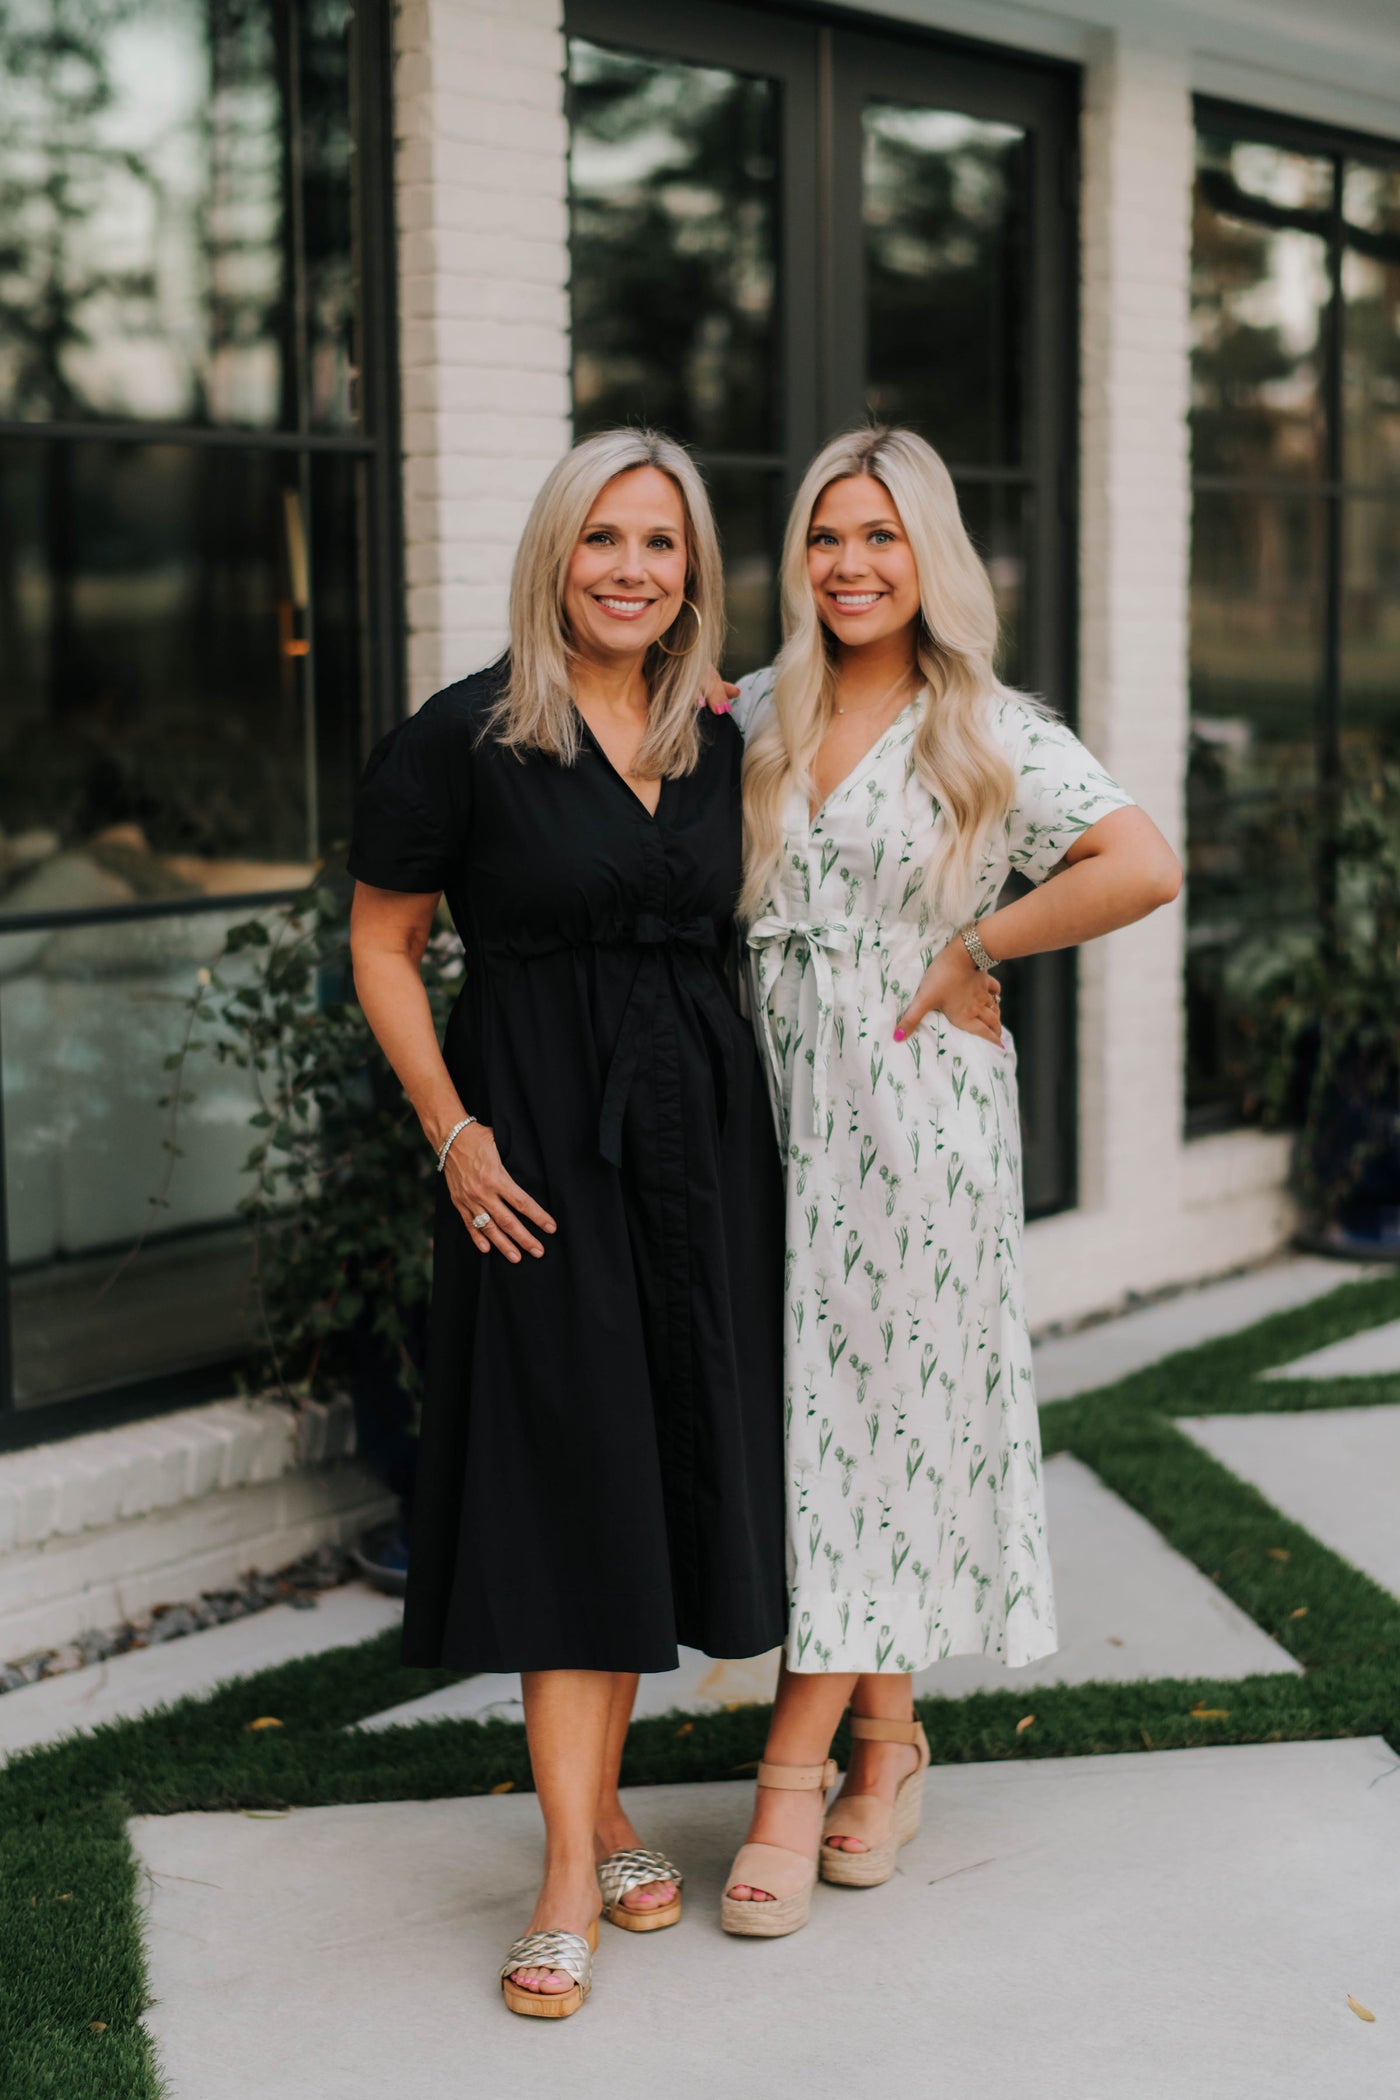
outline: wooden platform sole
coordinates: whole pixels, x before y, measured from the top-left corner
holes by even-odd
[[[550,1993],[532,1991],[514,1983],[509,1975],[501,1979],[504,2002],[509,2012],[526,2017],[561,2018],[570,2016],[580,2008],[592,1985],[575,1984],[566,1992]],[[598,1941],[598,1926],[596,1920],[591,1923],[585,1936],[591,1952],[596,1952]]]
[[[622,1902],[604,1908],[603,1915],[609,1923],[631,1932],[650,1932],[666,1928],[680,1922],[684,1899],[678,1895],[672,1903],[643,1911],[629,1908]]]

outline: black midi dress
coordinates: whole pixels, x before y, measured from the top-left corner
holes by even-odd
[[[376,747],[359,788],[348,867],[360,882],[405,893],[444,892],[466,951],[466,980],[445,1032],[444,1057],[467,1110],[491,1126],[506,1170],[557,1222],[541,1258],[479,1254],[442,1181],[438,1189],[427,1375],[405,1607],[403,1659],[467,1670],[577,1668],[658,1672],[676,1667],[678,1642],[724,1658],[763,1653],[784,1637],[786,1584],[782,1472],[783,1181],[754,1039],[729,986],[741,852],[740,733],[726,718],[701,717],[701,760],[688,776],[663,781],[653,818],[585,729],[575,765],[505,752],[484,725],[503,678],[499,665],[436,695]]]

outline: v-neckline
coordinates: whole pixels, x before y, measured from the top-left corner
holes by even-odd
[[[668,783],[666,775],[660,780],[656,808],[651,809],[615,765],[580,709],[574,705],[584,732],[595,753],[602,761],[608,772],[650,825],[657,822]]]
[[[860,778],[895,730],[923,697],[923,687],[906,704],[874,740],[861,757],[832,787],[813,811],[805,796],[801,797],[809,834],[813,831],[835,798]]]

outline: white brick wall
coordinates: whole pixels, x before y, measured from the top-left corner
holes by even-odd
[[[530,502],[548,468],[569,443],[568,261],[565,192],[564,48],[559,0],[408,0],[397,13],[395,82],[410,704],[490,660],[504,644],[509,564]]]

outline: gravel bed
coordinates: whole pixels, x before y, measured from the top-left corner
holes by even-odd
[[[250,1571],[233,1587],[203,1593],[191,1602],[162,1604],[117,1627],[89,1632],[61,1647],[40,1651],[0,1666],[0,1695],[135,1649],[146,1648],[258,1613],[280,1602],[298,1609],[315,1609],[319,1594],[360,1576],[350,1551],[325,1543],[277,1572]]]

